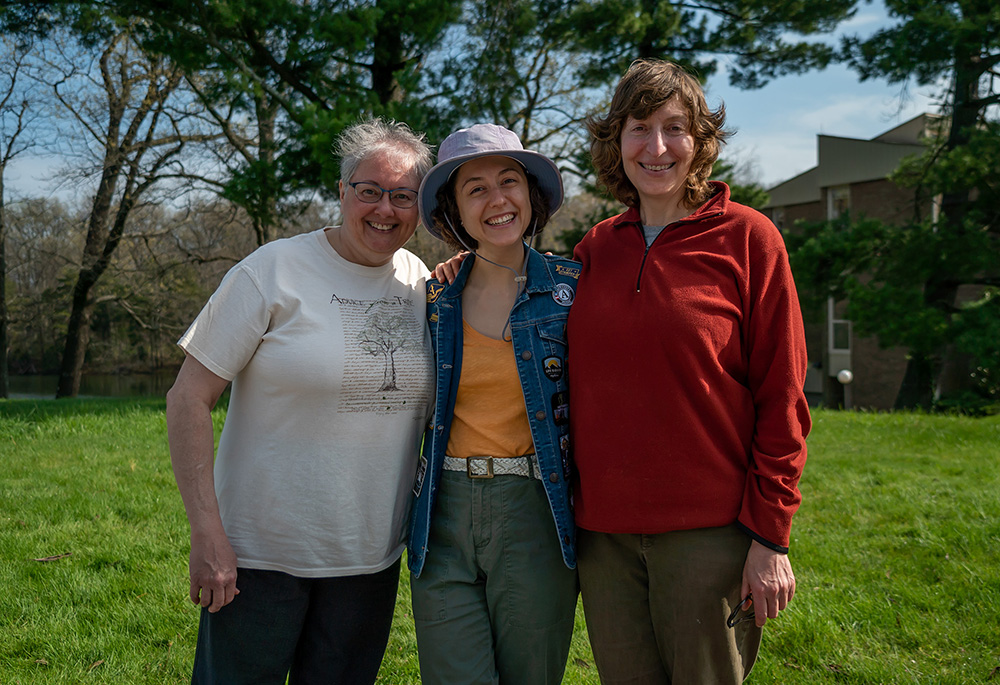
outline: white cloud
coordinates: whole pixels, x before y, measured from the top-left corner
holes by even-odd
[[[895,98],[886,94],[872,94],[852,96],[848,92],[815,109],[800,112],[802,123],[805,128],[817,133],[849,137],[871,137],[870,132],[873,126],[885,124],[891,127],[893,122],[900,118],[898,105],[894,102]]]

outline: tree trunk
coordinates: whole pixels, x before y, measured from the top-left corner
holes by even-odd
[[[66,339],[61,364],[56,395],[56,399],[76,397],[79,392],[83,366],[90,335],[90,323],[92,307],[89,301],[89,294],[96,281],[92,271],[85,271],[80,274],[74,289],[70,315],[67,328]]]
[[[404,68],[406,64],[403,48],[403,30],[399,23],[400,18],[397,14],[386,12],[380,19],[373,43],[373,58],[371,66],[372,89],[382,107],[403,101],[404,93],[397,77],[397,72]]]
[[[95,198],[89,219],[89,227],[84,251],[83,264],[74,287],[56,395],[57,399],[77,396],[90,333],[91,306],[89,299],[91,290],[106,269],[108,255],[109,232],[105,228],[116,183],[118,166],[105,170]]]
[[[8,332],[8,321],[9,317],[6,298],[6,277],[7,273],[6,258],[6,221],[4,201],[4,184],[0,176],[0,399],[9,397]]]
[[[893,408],[897,410],[906,409],[930,409],[933,403],[935,375],[935,362],[930,356],[920,355],[913,353],[909,358],[902,383]]]
[[[895,404],[896,408],[931,408],[942,382],[941,370],[959,367],[963,360],[955,357],[956,351],[950,340],[943,340],[939,349],[931,353],[913,353],[908,363],[903,382]],[[983,73],[983,66],[978,54],[955,54],[955,92],[948,139],[945,144],[946,150],[955,150],[968,144],[972,129],[976,126],[980,114],[979,83]],[[957,237],[964,233],[970,198],[969,189],[960,189],[943,195],[938,231]],[[933,278],[924,287],[925,303],[943,313],[949,322],[954,314],[959,284],[948,279]],[[951,392],[958,392],[961,388],[952,387]]]
[[[262,245],[275,239],[277,216],[277,200],[275,194],[280,188],[276,158],[277,146],[275,136],[276,120],[279,108],[277,101],[264,94],[256,99],[256,115],[258,123],[259,152],[258,157],[266,176],[266,181],[261,189],[260,206],[256,208],[255,225],[259,220],[258,235],[258,245]]]
[[[936,398],[945,357],[950,346],[949,341],[944,341],[939,349],[932,351],[911,351],[902,383],[894,405],[895,409],[931,409]],[[952,281],[935,279],[924,286],[924,300],[927,305],[943,312],[945,316],[950,318],[958,292],[958,284]]]

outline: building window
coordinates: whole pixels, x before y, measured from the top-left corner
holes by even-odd
[[[835,319],[830,321],[830,351],[842,351],[851,352],[851,322],[848,320],[841,320]]]
[[[830,187],[827,194],[828,204],[828,209],[827,216],[830,221],[839,217],[850,210],[850,187],[846,185],[840,186]]]
[[[836,318],[836,308],[833,296],[829,297],[827,303],[827,357],[829,365],[827,371],[830,376],[836,376],[842,370],[852,371],[852,328],[850,320]]]
[[[785,209],[782,207],[778,207],[773,210],[773,222],[780,232],[784,233],[785,213]]]

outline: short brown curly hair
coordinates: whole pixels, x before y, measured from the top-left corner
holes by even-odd
[[[435,225],[447,245],[455,250],[478,249],[478,242],[467,231],[461,221],[455,193],[457,173],[453,173],[450,179],[438,189],[436,194],[437,204],[431,215]],[[540,234],[552,214],[548,199],[534,175],[522,169],[526,177],[529,190],[529,200],[532,211],[531,221],[522,237]]]
[[[695,143],[695,154],[688,174],[682,202],[687,209],[694,209],[710,197],[713,192],[708,180],[722,145],[731,133],[725,129],[725,108],[723,103],[714,111],[709,108],[699,81],[677,64],[665,60],[641,59],[633,62],[620,81],[613,96],[608,114],[604,117],[591,117],[586,124],[591,137],[591,154],[599,184],[607,188],[616,199],[628,207],[639,207],[639,195],[625,173],[622,161],[621,138],[622,130],[629,116],[640,120],[645,119],[674,97],[688,114]]]

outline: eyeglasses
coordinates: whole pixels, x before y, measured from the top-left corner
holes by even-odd
[[[737,618],[738,614],[745,606],[748,610],[752,603],[752,594],[745,597],[732,611],[728,617],[726,622],[728,628],[733,628],[740,623],[756,619],[755,618],[755,613],[751,611],[744,615]]]
[[[390,203],[397,208],[405,209],[413,207],[417,201],[417,191],[407,188],[385,189],[374,183],[365,181],[349,183],[348,185],[353,188],[357,198],[362,202],[372,204],[379,202],[384,193],[388,193]]]

